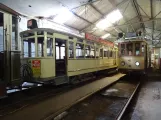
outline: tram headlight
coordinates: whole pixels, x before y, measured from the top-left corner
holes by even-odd
[[[125,64],[124,60],[123,62],[122,60],[121,65],[124,66]]]
[[[138,66],[141,64],[137,61],[136,63],[135,61],[135,65]]]

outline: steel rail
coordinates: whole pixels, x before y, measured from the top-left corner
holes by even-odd
[[[127,102],[123,108],[119,115],[118,115],[116,120],[121,120],[121,119],[127,108],[135,94],[138,89],[140,85],[140,82],[139,82],[136,87],[130,98],[129,98]]]

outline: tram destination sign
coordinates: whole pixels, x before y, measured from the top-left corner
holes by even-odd
[[[114,43],[103,39],[98,37],[94,35],[89,33],[85,33],[85,39],[89,40],[93,40],[93,41],[101,43],[107,45],[111,47],[114,47]]]

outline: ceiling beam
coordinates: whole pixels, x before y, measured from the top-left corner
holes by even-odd
[[[151,18],[149,16],[140,5],[136,2],[136,3],[139,7],[144,13],[146,16],[146,17]]]
[[[159,15],[160,15],[161,11],[160,11],[155,15],[154,19],[155,18]]]
[[[102,18],[105,18],[107,14],[111,13],[111,12],[126,2],[130,0],[123,0],[122,2],[117,5],[116,4],[116,8],[112,8],[111,11],[110,9],[106,15],[102,16]],[[82,29],[81,31],[83,31],[92,25],[92,24],[89,24],[89,25]],[[94,24],[96,24],[101,18],[97,20],[93,23]]]
[[[143,29],[144,35],[145,33],[145,26],[143,22],[143,20],[141,16],[142,16],[140,12],[139,7],[137,1],[138,0],[133,0],[133,4],[138,17],[140,22],[141,22],[140,25]]]
[[[95,24],[84,18],[79,15],[72,10],[71,11],[73,14],[74,15],[80,19],[86,22],[91,25],[95,25]],[[106,32],[110,34],[111,34],[111,35],[116,37],[116,35],[115,35],[110,32],[106,30],[103,30]]]
[[[100,11],[101,10],[99,10],[92,4],[90,4],[91,7],[100,14],[102,18],[106,18],[104,16]],[[119,28],[120,31],[124,33],[124,31],[123,30]],[[111,23],[112,25],[114,24],[112,23]],[[115,30],[117,29],[115,28],[114,28]]]
[[[151,19],[153,19],[154,18],[153,13],[153,2],[154,1],[150,0],[150,4],[151,12]],[[152,31],[151,35],[152,41],[154,38],[154,34],[153,36],[154,32],[154,24],[155,24],[153,20],[152,23]]]
[[[109,27],[110,28],[123,26],[127,26],[131,24],[140,24],[138,23],[142,24],[140,23],[146,23],[154,21],[161,21],[161,18],[156,18],[154,19],[147,20],[145,21],[141,21],[128,23],[123,24],[119,25],[117,25]],[[135,17],[134,16],[134,18],[135,18]]]
[[[83,4],[76,7],[72,8],[72,10],[79,8],[83,6],[89,5],[96,2],[100,1],[102,0],[88,0],[87,2],[83,3]]]
[[[130,0],[129,0],[127,6],[126,6],[124,11],[122,13],[123,18],[125,21],[125,23],[131,23],[128,19],[127,21],[126,15],[125,17],[124,15],[128,7],[130,2],[132,1]],[[130,24],[130,25],[134,32],[136,32],[136,31],[133,26],[132,24]],[[121,11],[120,10],[120,12],[121,12]]]

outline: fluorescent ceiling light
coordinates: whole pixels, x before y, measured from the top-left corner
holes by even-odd
[[[96,27],[100,28],[98,29],[103,29],[103,30],[111,26],[112,26],[112,24],[116,22],[122,18],[123,18],[123,17],[120,11],[118,9],[110,13],[103,19],[99,21],[96,25]]]
[[[110,34],[108,33],[104,35],[100,38],[104,39],[110,36]]]
[[[68,11],[70,10],[64,7],[62,9],[54,19],[55,22],[62,24],[64,23],[71,18],[73,14],[72,13],[72,12]]]
[[[98,28],[103,30],[108,27],[113,26],[105,19],[103,19],[99,21],[96,25],[97,28],[98,26]]]
[[[123,18],[123,17],[120,11],[118,9],[110,13],[106,16],[106,18],[109,22],[114,23],[118,21],[122,18]]]

